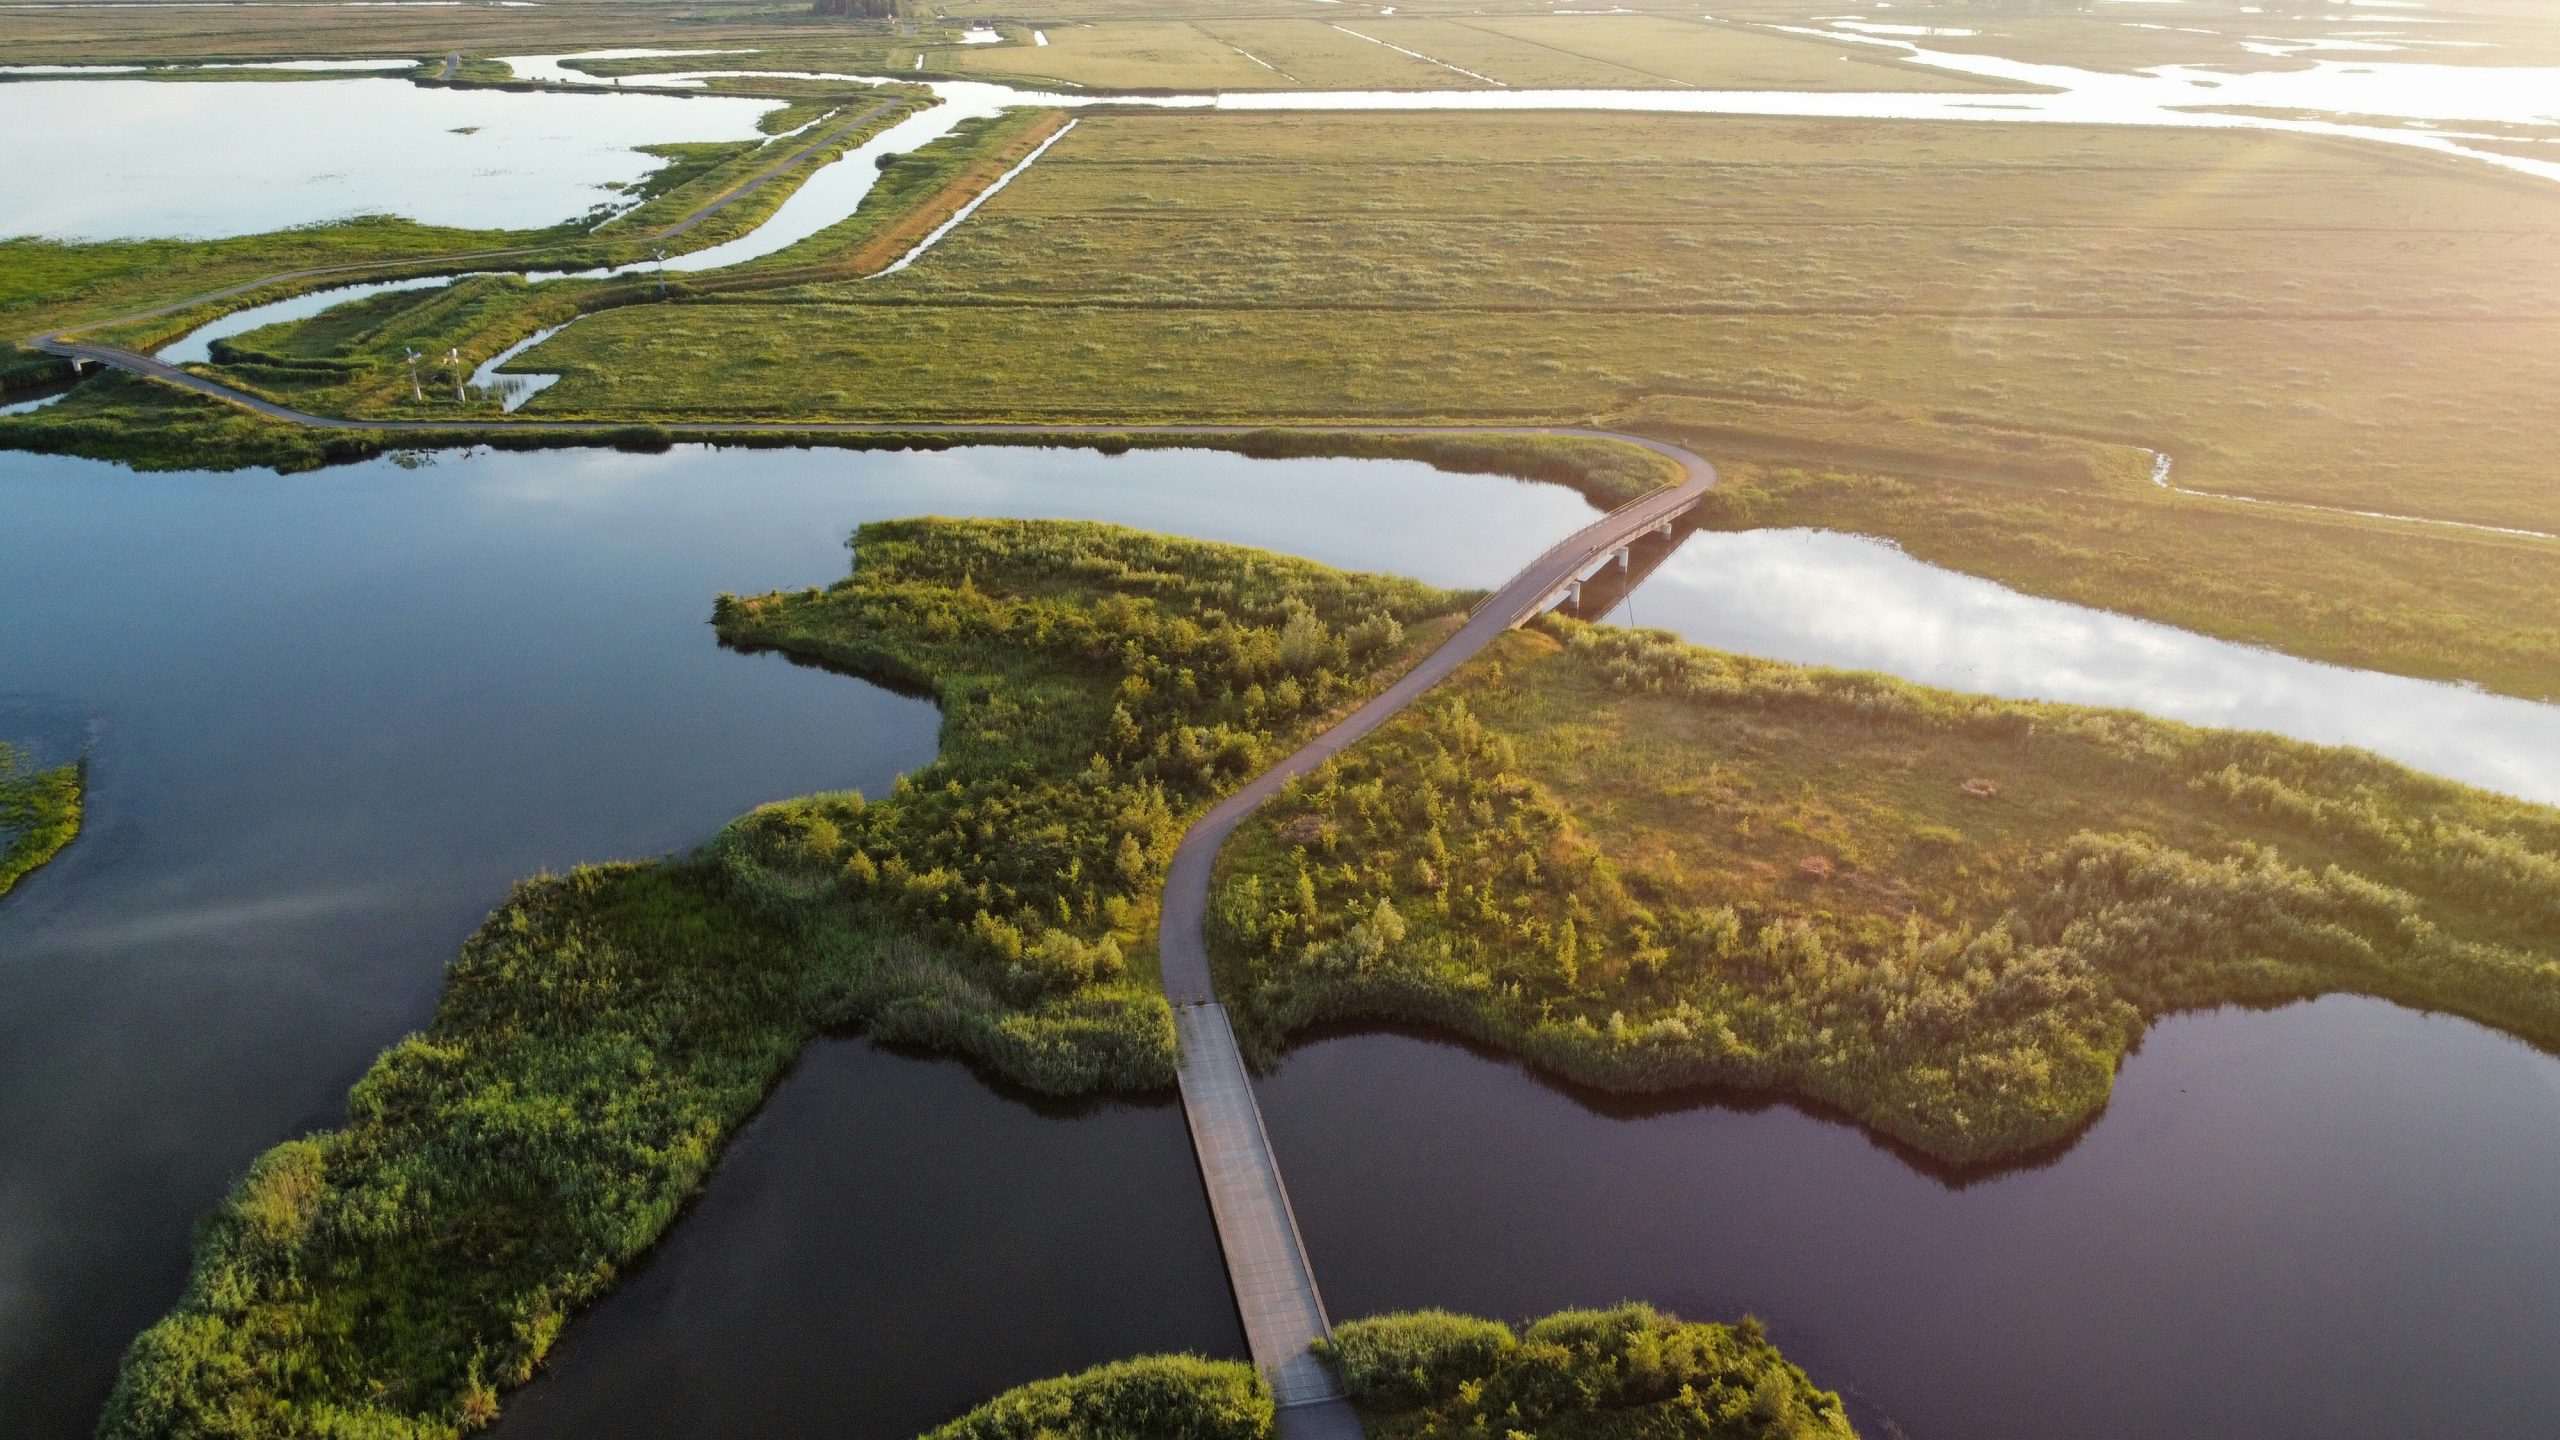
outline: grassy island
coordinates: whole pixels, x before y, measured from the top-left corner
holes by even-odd
[[[1942,1161],[1990,1162],[2064,1139],[2104,1106],[2118,1062],[2152,1018],[2168,1010],[2356,991],[2472,1018],[2560,1049],[2560,812],[2423,776],[2365,753],[2078,707],[1997,700],[1691,648],[1661,634],[1549,621],[1483,655],[1433,698],[1265,808],[1229,847],[1212,913],[1212,947],[1240,1034],[1265,1057],[1317,1022],[1383,1018],[1436,1025],[1509,1049],[1573,1080],[1623,1091],[1718,1086],[1777,1092],[1842,1112]]]
[[[0,741],[0,896],[4,896],[24,877],[50,860],[76,837],[82,820],[86,768],[80,763],[40,769],[29,766],[15,746]]]
[[[1519,1434],[1554,1440],[1844,1440],[1853,1435],[1837,1395],[1819,1389],[1771,1345],[1755,1320],[1728,1325],[1683,1322],[1638,1304],[1610,1310],[1562,1312],[1515,1331],[1498,1322],[1429,1311],[1347,1322],[1322,1349],[1334,1359],[1372,1440],[1495,1440]],[[930,1434],[925,1440],[1266,1440],[1273,1432],[1272,1400],[1256,1373],[1245,1363],[1173,1356],[1126,1361],[1018,1388]]]
[[[1265,1056],[1303,1025],[1360,1017],[1418,1020],[1511,1047],[1559,1073],[1618,1088],[1735,1084],[1825,1103],[1948,1160],[1987,1160],[2065,1136],[2104,1102],[2116,1060],[2160,1010],[2351,989],[2472,1016],[2547,1046],[2560,1037],[2560,814],[2426,778],[2365,755],[2084,709],[1994,701],[1692,649],[1655,634],[1565,625],[1510,637],[1431,701],[1292,790],[1237,837],[1212,912],[1223,994]],[[1173,1028],[1149,962],[1164,867],[1187,820],[1449,632],[1468,596],[1268,554],[1077,522],[908,520],[864,527],[851,577],[830,587],[716,602],[720,638],[932,694],[945,710],[941,757],[879,798],[830,793],[759,808],[685,859],[590,868],[525,884],[463,948],[431,1026],[387,1052],[353,1091],[349,1128],[282,1144],[259,1161],[205,1228],[185,1296],[129,1353],[105,1436],[455,1435],[495,1418],[500,1392],[529,1378],[565,1322],[660,1236],[805,1041],[830,1028],[949,1050],[1053,1093],[1169,1085]],[[1492,1378],[1402,1434],[1455,1435]],[[1534,1328],[1519,1347],[1524,1397],[1551,1352]],[[1555,1434],[1828,1432],[1576,1429]]]
[[[945,709],[942,757],[879,799],[833,794],[761,808],[680,861],[589,868],[525,884],[464,946],[430,1027],[387,1051],[352,1092],[349,1128],[284,1143],[259,1160],[204,1229],[185,1296],[130,1352],[101,1431],[108,1436],[453,1436],[493,1420],[501,1391],[528,1379],[567,1319],[658,1238],[801,1046],[822,1029],[860,1026],[882,1039],[954,1048],[1022,1083],[1053,1093],[1171,1085],[1171,1014],[1147,974],[1161,870],[1189,816],[1438,634],[1467,598],[1394,578],[1349,575],[1278,556],[1076,523],[905,521],[865,527],[851,578],[827,589],[718,602],[720,636],[936,694]]]

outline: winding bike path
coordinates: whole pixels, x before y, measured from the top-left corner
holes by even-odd
[[[1170,864],[1163,892],[1159,940],[1162,974],[1179,1041],[1178,1083],[1249,1352],[1276,1396],[1278,1440],[1362,1440],[1364,1433],[1335,1373],[1311,1349],[1331,1328],[1229,1019],[1216,998],[1205,942],[1205,921],[1216,856],[1239,822],[1293,779],[1337,756],[1419,698],[1506,631],[1534,617],[1586,569],[1693,508],[1717,479],[1713,465],[1687,449],[1663,441],[1590,427],[1356,424],[1288,427],[1200,424],[683,422],[652,427],[670,435],[710,438],[747,434],[979,436],[1089,442],[1126,437],[1239,438],[1285,428],[1295,433],[1376,436],[1477,435],[1605,439],[1640,447],[1677,463],[1683,478],[1639,497],[1557,542],[1479,604],[1455,633],[1377,694],[1206,812],[1185,833]],[[79,356],[243,406],[271,418],[334,431],[467,438],[498,429],[568,438],[630,430],[619,422],[460,422],[356,420],[307,414],[126,349],[48,337],[38,343],[54,353]]]

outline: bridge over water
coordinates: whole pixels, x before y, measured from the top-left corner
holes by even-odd
[[[1216,856],[1238,823],[1293,778],[1311,771],[1376,729],[1501,635],[1560,601],[1596,604],[1602,587],[1586,586],[1585,574],[1630,584],[1678,538],[1676,527],[1716,480],[1712,467],[1691,451],[1621,436],[1676,460],[1686,472],[1680,485],[1646,495],[1557,543],[1481,604],[1455,635],[1370,701],[1210,810],[1183,837],[1169,871],[1163,897],[1160,948],[1163,976],[1181,1047],[1179,1086],[1253,1362],[1275,1390],[1281,1440],[1351,1440],[1364,1434],[1335,1376],[1309,1349],[1330,1331],[1328,1317],[1227,1016],[1215,996],[1205,944],[1205,918]]]

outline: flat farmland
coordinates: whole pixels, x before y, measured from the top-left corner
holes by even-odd
[[[1682,397],[1784,417],[1793,442],[1754,449],[1752,425],[1711,427],[1719,459],[1804,461],[1808,424],[1853,455],[1930,449],[1942,425],[2168,452],[2179,484],[2227,494],[2539,530],[2560,529],[2547,452],[2560,406],[2560,194],[2490,172],[2287,135],[1646,116],[1096,114],[920,263],[898,276],[720,297],[676,310],[597,315],[537,352],[569,376],[534,411],[636,418],[657,414],[1058,419],[1588,418]],[[2035,494],[1952,465],[1929,466],[1946,504],[1863,505],[1861,525],[1925,540],[1933,557],[2019,584],[2319,655],[2560,694],[2560,546],[2438,530],[2425,541],[2341,517],[2234,512],[2156,490],[2118,464]],[[2192,562],[2220,542],[2251,595],[2204,604]],[[1779,486],[1763,520],[1825,520],[1809,491]],[[2267,523],[2300,537],[2280,560],[2265,553]],[[2003,513],[2044,538],[2041,547],[1998,532]]]
[[[1632,89],[1686,88],[1857,91],[1982,91],[2003,86],[1904,63],[1853,40],[1831,41],[1722,26],[1686,16],[1636,14],[1506,16],[1380,14],[1368,9],[1328,6],[1322,15],[1258,15],[1242,9],[1207,15],[1022,22],[1016,29],[1041,28],[1049,43],[972,46],[940,52],[930,63],[993,77],[1060,80],[1095,88],[1175,90],[1587,88]]]

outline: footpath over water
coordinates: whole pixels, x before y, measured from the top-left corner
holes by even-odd
[[[1208,811],[1185,833],[1167,874],[1160,923],[1161,969],[1177,1027],[1180,1093],[1252,1360],[1275,1392],[1280,1440],[1357,1440],[1364,1434],[1335,1374],[1309,1348],[1330,1331],[1328,1319],[1231,1026],[1214,993],[1203,928],[1217,853],[1242,819],[1289,782],[1346,750],[1417,699],[1506,631],[1536,616],[1587,572],[1692,510],[1717,480],[1713,466],[1685,448],[1645,437],[1574,426],[1358,425],[1320,426],[723,422],[662,424],[652,428],[674,436],[922,434],[1097,441],[1120,437],[1235,439],[1285,428],[1293,433],[1374,436],[1483,435],[1606,439],[1649,450],[1679,464],[1683,477],[1602,517],[1550,547],[1476,608],[1457,632],[1374,697]],[[530,436],[603,437],[631,428],[614,422],[467,422],[351,420],[302,412],[129,350],[56,336],[38,342],[49,351],[107,365],[238,405],[274,419],[330,430],[469,439],[499,428]]]
[[[1288,783],[1343,752],[1436,685],[1508,629],[1534,617],[1583,573],[1693,509],[1716,479],[1712,466],[1684,448],[1620,436],[1679,462],[1686,474],[1678,485],[1649,493],[1555,544],[1480,605],[1459,631],[1375,697],[1212,808],[1185,833],[1169,869],[1162,899],[1159,960],[1181,1047],[1179,1082],[1194,1144],[1253,1361],[1271,1385],[1278,1403],[1281,1440],[1345,1440],[1363,1433],[1335,1375],[1309,1351],[1329,1330],[1329,1321],[1227,1016],[1215,996],[1205,940],[1205,918],[1217,855],[1239,822]]]

